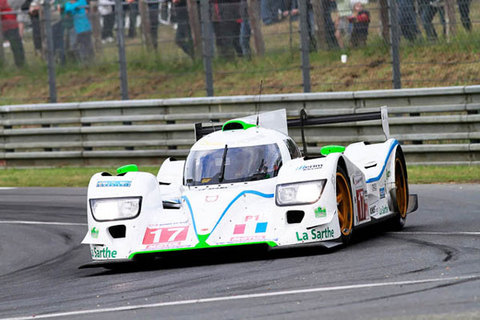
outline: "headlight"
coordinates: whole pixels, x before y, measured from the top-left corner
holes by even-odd
[[[117,198],[95,199],[90,199],[90,205],[91,211],[95,220],[100,221],[105,221],[127,219],[135,218],[139,214],[141,206],[141,197],[131,197],[127,198]]]
[[[318,180],[316,181],[312,181],[277,185],[276,192],[276,204],[279,206],[294,205],[309,204],[314,203],[319,200],[327,180]]]

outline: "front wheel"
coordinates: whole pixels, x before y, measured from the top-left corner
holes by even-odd
[[[353,229],[353,207],[350,186],[347,176],[344,170],[338,166],[336,176],[336,191],[337,213],[340,227],[341,235],[341,239],[343,244],[347,244],[350,240],[352,235]]]

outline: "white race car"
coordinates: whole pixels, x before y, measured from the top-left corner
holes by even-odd
[[[82,243],[90,246],[93,265],[134,260],[149,255],[156,256],[166,252],[180,250],[193,250],[242,245],[261,245],[276,247],[317,243],[329,247],[348,243],[357,227],[388,219],[399,229],[403,227],[408,213],[417,210],[417,196],[409,194],[405,158],[397,140],[388,138],[389,133],[386,107],[381,112],[325,117],[307,117],[303,109],[300,118],[287,120],[285,109],[226,122],[221,128],[196,126],[197,139],[185,161],[165,160],[157,175],[137,171],[135,164],[119,168],[119,174],[97,173],[92,177],[88,187],[88,231]],[[328,123],[369,120],[381,119],[387,140],[382,143],[370,144],[359,142],[346,146],[324,146],[319,157],[308,157],[305,140],[303,154],[287,133],[289,127],[303,127]]]

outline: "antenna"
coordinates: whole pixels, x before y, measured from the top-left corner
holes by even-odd
[[[255,103],[255,111],[257,115],[256,124],[257,128],[259,125],[259,110],[258,103],[262,94],[263,88],[263,78],[260,82],[260,85],[258,98],[256,102]]]

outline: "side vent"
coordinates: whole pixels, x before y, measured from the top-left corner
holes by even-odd
[[[111,236],[116,239],[121,238],[125,238],[126,236],[126,226],[124,225],[115,225],[117,226],[112,226],[108,228],[108,230]]]
[[[305,215],[305,212],[301,210],[290,210],[286,212],[287,222],[289,224],[296,224],[301,223]]]

